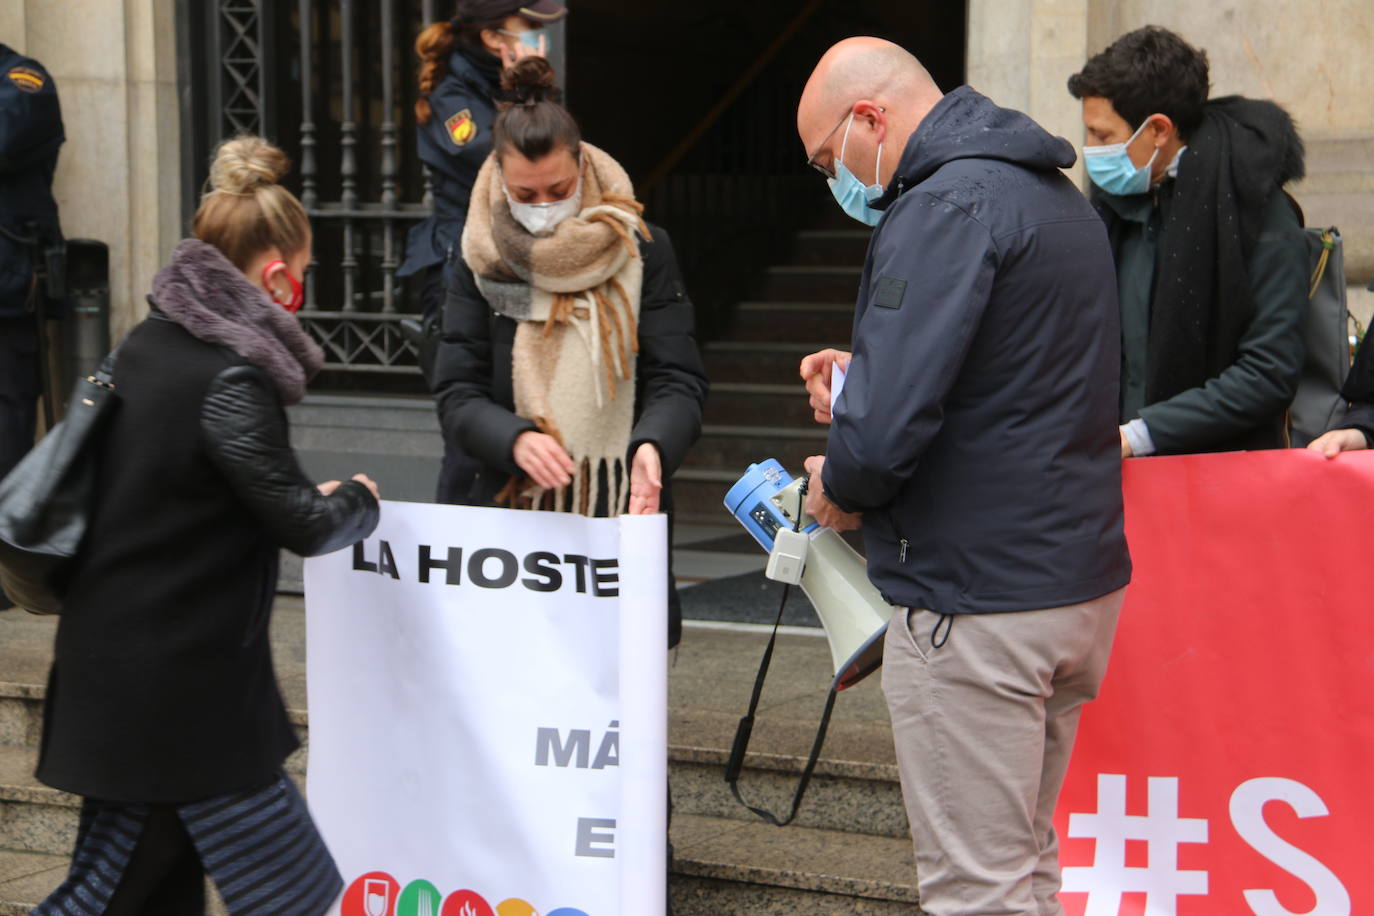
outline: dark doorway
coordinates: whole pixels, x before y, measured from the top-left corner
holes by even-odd
[[[647,207],[647,217],[671,233],[697,310],[703,338],[716,338],[765,266],[787,256],[795,230],[837,214],[824,183],[805,167],[794,127],[795,105],[805,79],[825,47],[846,36],[869,33],[891,39],[917,53],[944,89],[963,82],[966,3],[953,0],[690,0],[572,0],[564,50],[568,101],[590,141],[608,150],[628,168]],[[425,177],[414,154],[415,37],[425,23],[451,14],[452,0],[401,4],[338,0],[177,0],[183,129],[183,186],[188,223],[208,171],[209,154],[219,140],[241,131],[259,132],[278,142],[297,163],[289,185],[300,194],[315,223],[315,260],[302,319],[328,352],[324,386],[339,390],[423,393],[413,346],[400,331],[401,322],[418,310],[417,283],[396,281],[406,229],[428,211]]]
[[[889,38],[916,54],[945,91],[964,83],[966,3],[944,0],[698,0],[690,3],[656,0],[625,4],[619,0],[579,0],[568,22],[568,100],[588,139],[615,155],[631,173],[650,220],[666,227],[674,239],[705,338],[717,337],[728,325],[733,305],[746,296],[766,265],[787,257],[795,230],[832,216],[835,206],[824,183],[807,167],[795,129],[796,104],[805,81],[822,53],[836,41],[859,34]]]

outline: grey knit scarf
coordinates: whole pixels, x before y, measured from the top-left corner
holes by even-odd
[[[269,376],[274,382],[285,405],[296,404],[303,398],[307,382],[317,374],[325,361],[322,350],[308,335],[297,319],[250,282],[215,246],[194,239],[185,239],[175,247],[170,264],[156,274],[149,302],[201,341],[227,347]]]

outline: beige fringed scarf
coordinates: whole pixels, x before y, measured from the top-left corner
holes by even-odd
[[[605,494],[609,515],[621,514],[628,500],[629,470],[625,465],[633,420],[642,266],[636,232],[649,239],[629,177],[618,163],[596,146],[581,144],[582,212],[561,222],[550,235],[534,237],[512,218],[495,156],[489,157],[476,178],[461,244],[463,257],[473,273],[479,290],[495,312],[519,321],[513,348],[514,411],[560,442],[577,466],[571,490],[545,491],[523,476],[513,479],[497,498],[511,506],[593,514],[599,502],[603,478],[610,491]]]

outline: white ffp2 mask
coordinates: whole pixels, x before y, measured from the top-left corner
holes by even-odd
[[[572,195],[562,200],[545,203],[524,203],[514,200],[506,188],[505,193],[512,216],[520,225],[533,235],[542,235],[551,232],[565,219],[576,215],[581,212],[582,193],[580,179],[577,188]]]

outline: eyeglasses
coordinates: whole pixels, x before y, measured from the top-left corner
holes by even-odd
[[[816,163],[815,158],[826,145],[835,132],[851,117],[853,111],[847,111],[827,134],[814,152],[806,159],[806,165],[810,167],[829,180],[836,177],[834,172],[823,167]]]

